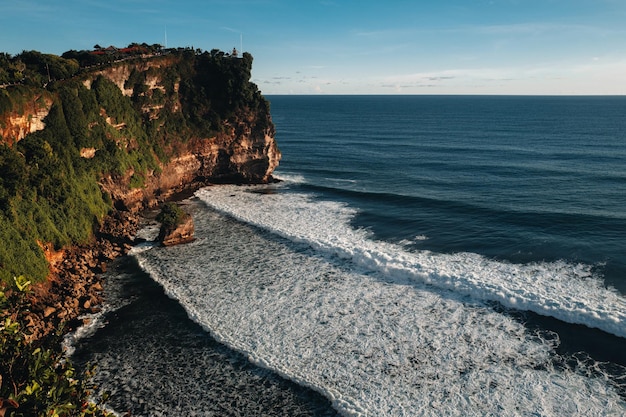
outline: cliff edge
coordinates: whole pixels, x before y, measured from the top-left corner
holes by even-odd
[[[110,415],[88,402],[90,385],[77,380],[75,371],[58,346],[60,331],[68,332],[90,319],[83,314],[98,311],[103,289],[101,282],[108,261],[129,252],[140,223],[139,210],[159,204],[179,191],[189,191],[210,183],[262,183],[270,181],[280,158],[267,102],[250,79],[252,56],[184,49],[164,49],[159,45],[132,45],[121,50],[69,51],[61,57],[27,50],[14,57],[0,53],[0,243],[0,318],[3,339],[0,348],[0,416],[11,406],[21,415],[68,410],[91,415]],[[193,221],[183,214],[161,238],[167,243],[179,243],[193,239]]]
[[[142,51],[141,55],[117,56],[104,62],[92,63],[93,53],[71,51],[60,57],[29,51],[15,57],[0,56],[0,88],[0,239],[10,243],[0,248],[0,281],[9,282],[14,276],[27,275],[37,282],[48,276],[51,264],[61,261],[45,254],[62,252],[64,248],[90,243],[106,215],[113,210],[133,212],[159,204],[178,192],[216,183],[267,183],[281,157],[276,141],[268,103],[250,78],[252,55],[230,55],[217,50],[207,51],[180,49]]]

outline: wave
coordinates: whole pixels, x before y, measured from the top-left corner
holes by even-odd
[[[288,379],[322,393],[343,416],[364,416],[546,415],[623,415],[626,405],[607,374],[571,371],[553,351],[559,339],[548,334],[533,332],[511,317],[455,291],[440,290],[417,281],[390,277],[383,272],[357,266],[352,259],[341,259],[337,255],[313,249],[304,232],[300,243],[279,237],[275,230],[263,231],[207,208],[203,202],[225,200],[240,201],[239,192],[282,201],[281,193],[249,193],[242,187],[222,187],[200,192],[194,215],[197,240],[191,244],[143,251],[134,254],[142,268],[185,308],[190,318],[201,325],[220,342],[246,355],[252,363],[270,369]],[[303,218],[311,220],[310,205],[318,206],[309,196],[297,195],[298,208],[290,195],[287,199],[295,214],[301,208]],[[348,221],[354,210],[331,203],[324,208]],[[321,234],[343,223],[327,218],[328,224],[315,223]],[[251,200],[258,204],[255,216],[277,208],[261,200]],[[205,389],[200,380],[195,389]],[[339,235],[347,230],[343,227],[334,234]],[[283,219],[298,222],[297,216]]]
[[[280,181],[282,181],[294,184],[301,184],[306,183],[306,180],[304,176],[297,174],[285,173],[281,173],[277,172],[273,174],[274,178]]]
[[[540,206],[523,210],[512,203],[495,208],[484,205],[462,201],[438,199],[393,192],[377,191],[366,191],[347,186],[345,184],[358,184],[358,181],[330,182],[318,184],[312,184],[302,176],[284,175],[286,182],[300,185],[314,193],[327,193],[361,201],[384,201],[400,207],[424,207],[461,213],[470,213],[497,219],[508,224],[525,225],[531,224],[541,228],[550,228],[561,227],[565,229],[573,224],[577,225],[576,231],[580,231],[580,227],[585,227],[589,232],[598,231],[605,233],[610,233],[626,227],[626,217],[619,213],[610,214],[600,211],[596,213],[582,212],[578,213],[553,210]]]
[[[196,196],[209,206],[242,221],[264,229],[295,242],[307,244],[316,251],[348,260],[364,271],[373,271],[388,279],[398,282],[419,282],[484,301],[495,301],[508,308],[531,311],[538,314],[553,317],[566,322],[596,328],[626,339],[626,299],[613,289],[604,287],[600,278],[595,275],[591,265],[569,263],[564,261],[515,264],[493,260],[471,253],[440,254],[427,251],[408,252],[401,246],[371,239],[367,231],[351,227],[350,222],[357,212],[343,204],[331,201],[317,201],[312,194],[286,192],[269,194],[250,193],[253,188],[224,186],[208,188],[197,192]]]

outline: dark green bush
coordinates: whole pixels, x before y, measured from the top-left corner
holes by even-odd
[[[156,218],[157,221],[161,223],[163,227],[168,228],[172,228],[177,226],[181,224],[186,219],[187,215],[176,203],[172,202],[167,202],[162,208],[160,213]]]

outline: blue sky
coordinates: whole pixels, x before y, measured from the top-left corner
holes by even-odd
[[[0,4],[0,51],[14,54],[31,49],[58,54],[70,49],[91,49],[94,44],[124,46],[132,42],[165,43],[166,31],[168,46],[191,46],[208,50],[217,48],[228,51],[240,47],[254,55],[253,80],[265,94],[626,94],[626,0],[380,0],[210,0],[206,1],[136,0],[3,0]]]

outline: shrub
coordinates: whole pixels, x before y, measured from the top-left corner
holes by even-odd
[[[60,348],[51,349],[39,343],[30,343],[26,337],[30,331],[26,313],[30,309],[26,295],[29,290],[30,282],[27,278],[22,276],[15,278],[10,288],[0,287],[0,415],[12,417],[34,416],[41,417],[90,416],[113,417],[88,400],[92,389],[88,382],[89,373],[79,380],[75,370],[71,363],[62,353]],[[60,346],[58,339],[54,345]]]
[[[177,226],[181,224],[185,219],[187,215],[176,203],[172,202],[167,202],[162,208],[160,213],[156,218],[157,221],[161,223],[163,228],[172,228]]]

